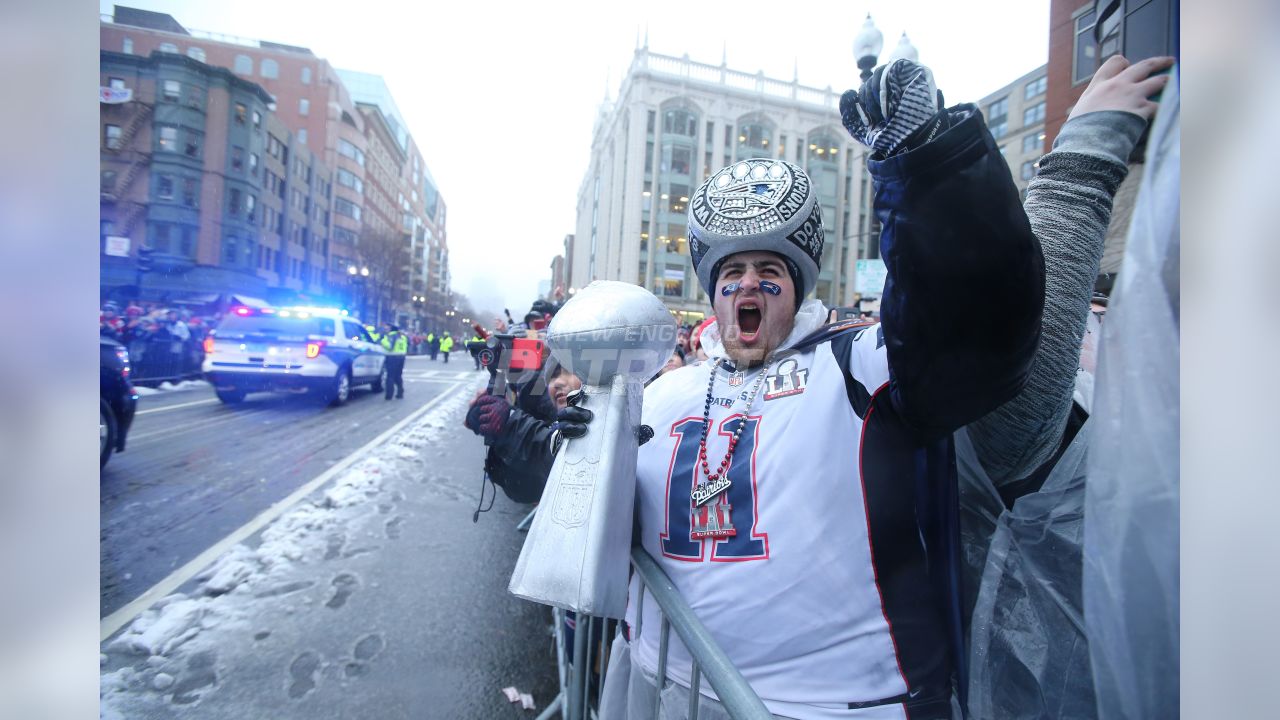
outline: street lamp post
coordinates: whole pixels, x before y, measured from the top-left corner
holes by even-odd
[[[857,66],[860,71],[860,78],[864,82],[869,79],[883,49],[883,35],[875,26],[869,12],[861,30],[855,38],[853,46],[853,51]],[[878,256],[878,252],[872,252],[877,245],[876,239],[871,237],[872,218],[871,205],[871,184],[866,176],[868,172],[864,164],[860,178],[862,182],[862,190],[859,194],[860,198],[860,215],[859,230],[854,251],[856,284],[856,261],[864,257],[869,259]],[[867,243],[865,257],[861,249],[862,242]],[[864,148],[863,153],[870,152]]]
[[[414,295],[412,298],[413,306],[414,304],[418,332],[422,332],[424,323],[423,316],[423,309],[425,304],[426,298],[425,296]]]
[[[883,48],[883,35],[875,26],[869,12],[860,31],[854,41],[853,50],[857,65],[860,71],[860,78],[864,81],[870,78],[873,69]]]
[[[358,287],[360,290],[360,317],[362,322],[367,322],[365,315],[366,286],[370,273],[366,265],[359,268],[351,264],[348,268],[349,280],[353,287]]]

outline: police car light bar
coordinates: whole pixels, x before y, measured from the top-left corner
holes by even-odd
[[[286,308],[281,308],[281,311],[289,311],[298,314],[300,317],[306,314],[323,317],[338,317],[346,315],[348,311],[338,308],[310,306],[291,306]]]

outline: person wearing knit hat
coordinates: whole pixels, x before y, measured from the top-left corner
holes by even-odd
[[[811,297],[822,269],[825,228],[813,181],[802,168],[774,158],[743,159],[713,173],[690,196],[688,239],[693,268],[715,314],[697,338],[710,359],[660,376],[645,389],[636,472],[636,542],[660,567],[770,713],[791,718],[881,717],[950,718],[966,698],[955,464],[952,435],[1019,397],[1037,359],[1045,294],[1045,259],[1002,156],[975,105],[945,106],[928,68],[901,59],[878,69],[860,90],[846,93],[840,105],[846,130],[872,150],[869,164],[887,274],[879,324],[848,322],[828,325],[824,303]],[[690,653],[679,639],[662,632],[662,609],[632,582],[623,630],[614,646],[599,715],[634,720],[682,714],[689,705]],[[1096,173],[1084,163],[1061,175],[1047,192],[1069,192],[1082,201],[1095,196]],[[986,322],[976,328],[962,297],[981,287],[992,304]],[[702,717],[726,717],[723,708],[704,694]],[[1005,440],[1026,445],[1048,433],[1037,428]]]

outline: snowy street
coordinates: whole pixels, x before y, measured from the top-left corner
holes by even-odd
[[[412,357],[405,372],[407,400],[389,401],[362,389],[343,407],[329,409],[307,399],[255,394],[239,406],[222,406],[207,386],[151,394],[142,399],[127,449],[103,472],[101,514],[102,703],[104,717],[447,718],[531,717],[537,714],[507,702],[500,689],[512,685],[532,694],[540,711],[556,695],[554,653],[549,636],[549,610],[511,597],[505,589],[524,537],[514,527],[529,509],[501,497],[476,525],[470,521],[479,494],[484,452],[482,441],[461,427],[462,414],[483,378],[466,363],[447,366]]]

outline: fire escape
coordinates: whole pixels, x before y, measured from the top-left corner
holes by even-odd
[[[128,166],[110,187],[103,187],[101,191],[102,200],[116,206],[117,234],[128,236],[146,212],[146,203],[127,199],[129,190],[138,177],[152,161],[150,148],[142,149],[131,147],[131,143],[151,116],[154,108],[149,104],[133,100],[134,111],[114,146],[106,147],[107,152],[123,159],[131,159]]]

